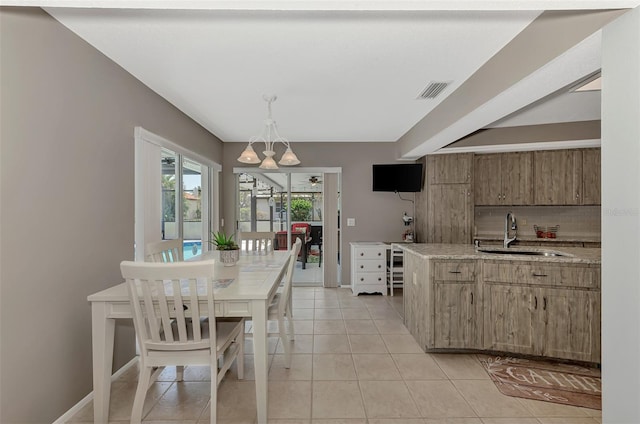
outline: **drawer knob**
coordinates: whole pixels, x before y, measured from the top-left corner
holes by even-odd
[[[362,281],[364,281],[364,278],[359,279]]]
[[[381,268],[381,265],[378,265],[378,268]]]
[[[381,278],[379,276],[378,281],[381,281]]]
[[[381,256],[381,252],[378,252],[378,256]]]
[[[365,267],[362,265],[360,265],[360,268],[362,269]]]
[[[362,252],[361,251],[360,256],[364,256],[364,253]]]

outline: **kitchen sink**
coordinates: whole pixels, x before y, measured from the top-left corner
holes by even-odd
[[[565,253],[551,250],[537,249],[526,249],[504,248],[477,248],[476,250],[481,253],[509,255],[521,255],[536,256],[559,257],[570,257],[574,255],[572,255]]]

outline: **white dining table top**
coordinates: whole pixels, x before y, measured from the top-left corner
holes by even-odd
[[[233,300],[255,300],[268,299],[277,279],[282,276],[282,271],[290,255],[289,251],[275,251],[265,254],[241,253],[239,262],[232,266],[226,267],[220,262],[215,262],[215,279],[221,282],[223,287],[215,289],[215,297],[216,301]],[[128,295],[125,282],[119,284],[91,295],[87,298],[89,302],[96,302],[107,301],[111,302],[118,301],[128,302]],[[206,252],[194,258],[190,260],[203,260],[217,258],[217,252]],[[234,279],[228,285],[223,280]]]

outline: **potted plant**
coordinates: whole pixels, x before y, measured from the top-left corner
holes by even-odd
[[[237,243],[233,240],[233,235],[228,236],[221,231],[216,232],[212,233],[212,240],[211,242],[215,245],[217,250],[220,251],[220,259],[224,266],[234,266],[239,259],[239,247]]]

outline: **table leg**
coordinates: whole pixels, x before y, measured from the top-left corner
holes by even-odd
[[[267,382],[268,376],[268,349],[267,314],[266,301],[254,301],[252,306],[253,314],[252,318],[253,322],[254,363],[255,373],[256,394],[257,424],[267,424],[268,388]]]
[[[94,423],[108,423],[111,381],[115,326],[115,319],[111,319],[107,318],[107,304],[104,302],[92,302],[92,344],[93,366],[93,386],[94,408]]]

